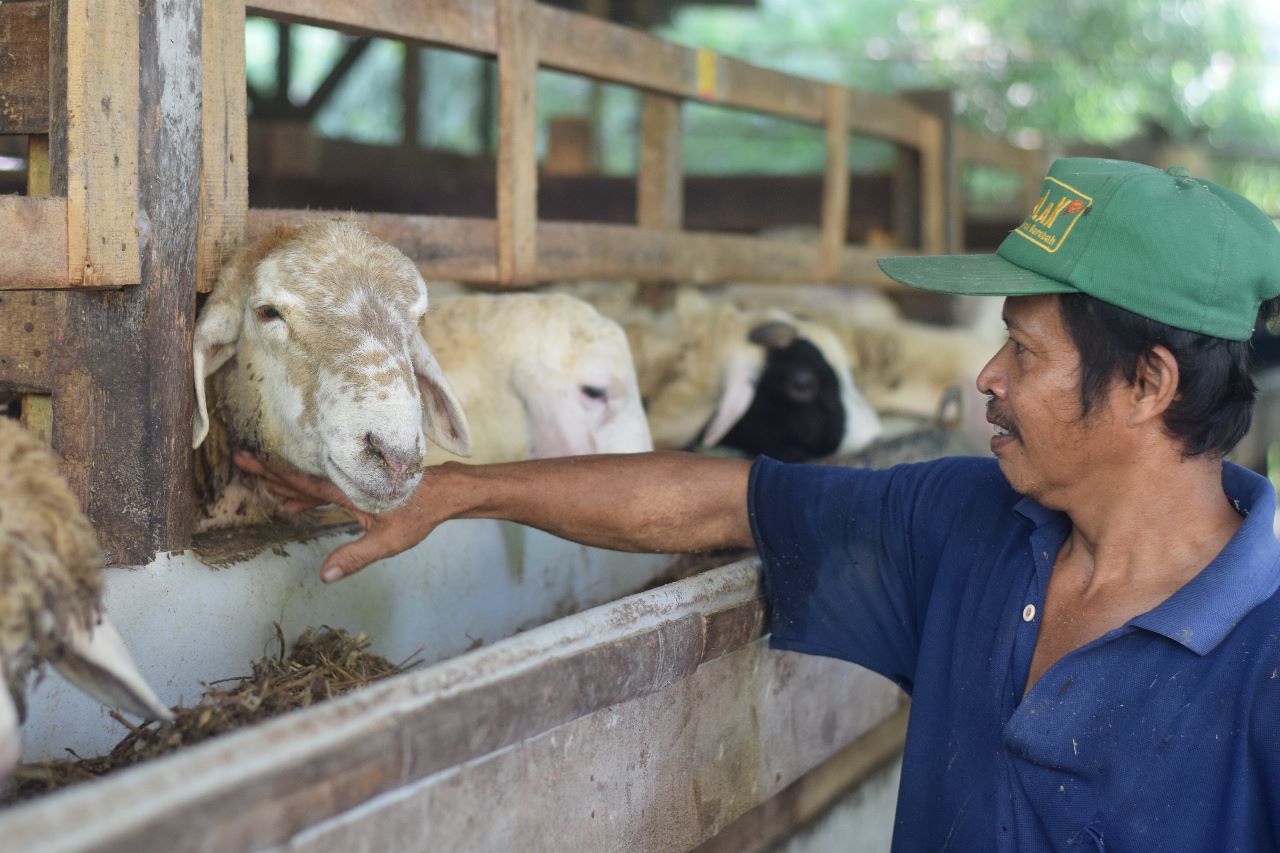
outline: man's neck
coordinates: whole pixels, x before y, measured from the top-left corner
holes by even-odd
[[[1222,489],[1222,462],[1217,459],[1195,458],[1185,460],[1147,457],[1134,459],[1132,464],[1110,471],[1085,494],[1068,498],[1060,507],[1071,519],[1072,531],[1062,550],[1086,587],[1081,591],[1120,584],[1177,588],[1196,574],[1220,552],[1240,525],[1241,517],[1231,506]]]

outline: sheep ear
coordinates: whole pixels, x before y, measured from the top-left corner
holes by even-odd
[[[202,311],[195,329],[193,344],[193,376],[196,395],[196,408],[193,426],[193,450],[201,445],[209,431],[209,422],[206,389],[206,378],[214,373],[235,354],[235,344],[239,337],[242,320],[240,305],[211,298]]]
[[[471,455],[469,428],[463,409],[435,356],[420,333],[411,335],[411,356],[422,400],[424,434],[436,445],[456,456],[467,457]]]
[[[748,336],[748,341],[763,346],[769,349],[786,349],[796,340],[797,330],[788,323],[780,321],[772,321],[753,327]]]
[[[70,619],[64,654],[53,665],[70,682],[104,704],[145,718],[170,721],[174,715],[156,696],[139,672],[120,634],[104,613],[96,624],[87,628]]]
[[[6,685],[0,685],[0,785],[6,780],[15,766],[19,763],[21,756],[21,744],[20,721],[17,707]]]
[[[722,374],[721,391],[714,414],[704,431],[699,443],[704,447],[711,447],[718,444],[747,411],[753,402],[759,377],[764,365],[758,355],[759,351],[752,353],[739,350],[731,355]]]

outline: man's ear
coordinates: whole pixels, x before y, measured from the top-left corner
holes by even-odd
[[[1180,373],[1176,359],[1168,348],[1156,344],[1139,361],[1137,372],[1132,386],[1131,397],[1132,402],[1130,424],[1135,425],[1160,417],[1178,397]]]

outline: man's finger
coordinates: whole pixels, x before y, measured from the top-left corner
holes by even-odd
[[[378,542],[375,536],[366,535],[354,541],[341,546],[329,555],[321,569],[321,580],[326,583],[331,583],[358,572],[371,563],[388,555]]]

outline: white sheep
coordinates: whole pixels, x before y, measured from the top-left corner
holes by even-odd
[[[46,445],[9,418],[0,417],[0,602],[0,661],[7,689],[0,690],[0,780],[7,776],[21,755],[19,724],[25,713],[24,697],[28,674],[50,661],[68,680],[103,703],[145,718],[172,720],[172,713],[160,702],[139,673],[119,633],[101,611],[102,559],[94,532],[65,481],[59,476],[57,458]]]
[[[262,520],[270,511],[231,472],[230,449],[254,449],[303,471],[333,480],[363,511],[383,511],[402,504],[419,482],[427,451],[426,439],[460,457],[470,453],[469,429],[462,407],[417,325],[429,305],[426,286],[410,258],[347,220],[315,220],[299,228],[279,228],[237,253],[222,271],[195,324],[193,364],[197,402],[192,445],[199,449],[215,426],[200,488],[208,510],[199,527],[220,526],[238,514],[241,521]]]
[[[419,324],[467,412],[471,427],[472,463],[483,463],[595,453],[638,452],[653,449],[626,336],[621,327],[581,300],[564,294],[527,294],[471,295],[435,302]],[[430,450],[427,458],[431,465],[452,458],[446,451]]]
[[[717,446],[743,427],[743,419],[762,403],[762,383],[777,355],[805,345],[811,347],[802,374],[820,373],[836,399],[838,435],[799,457],[853,452],[866,446],[880,434],[879,420],[854,383],[849,358],[837,337],[822,324],[803,321],[779,310],[745,311],[725,301],[714,301],[693,290],[679,291],[673,311],[654,314],[632,309],[633,319],[624,323],[631,345],[656,447]],[[768,411],[759,412],[758,423],[786,429],[789,419],[811,419],[813,388],[797,388]],[[751,449],[785,458],[767,442]],[[794,372],[782,383],[798,381]]]

